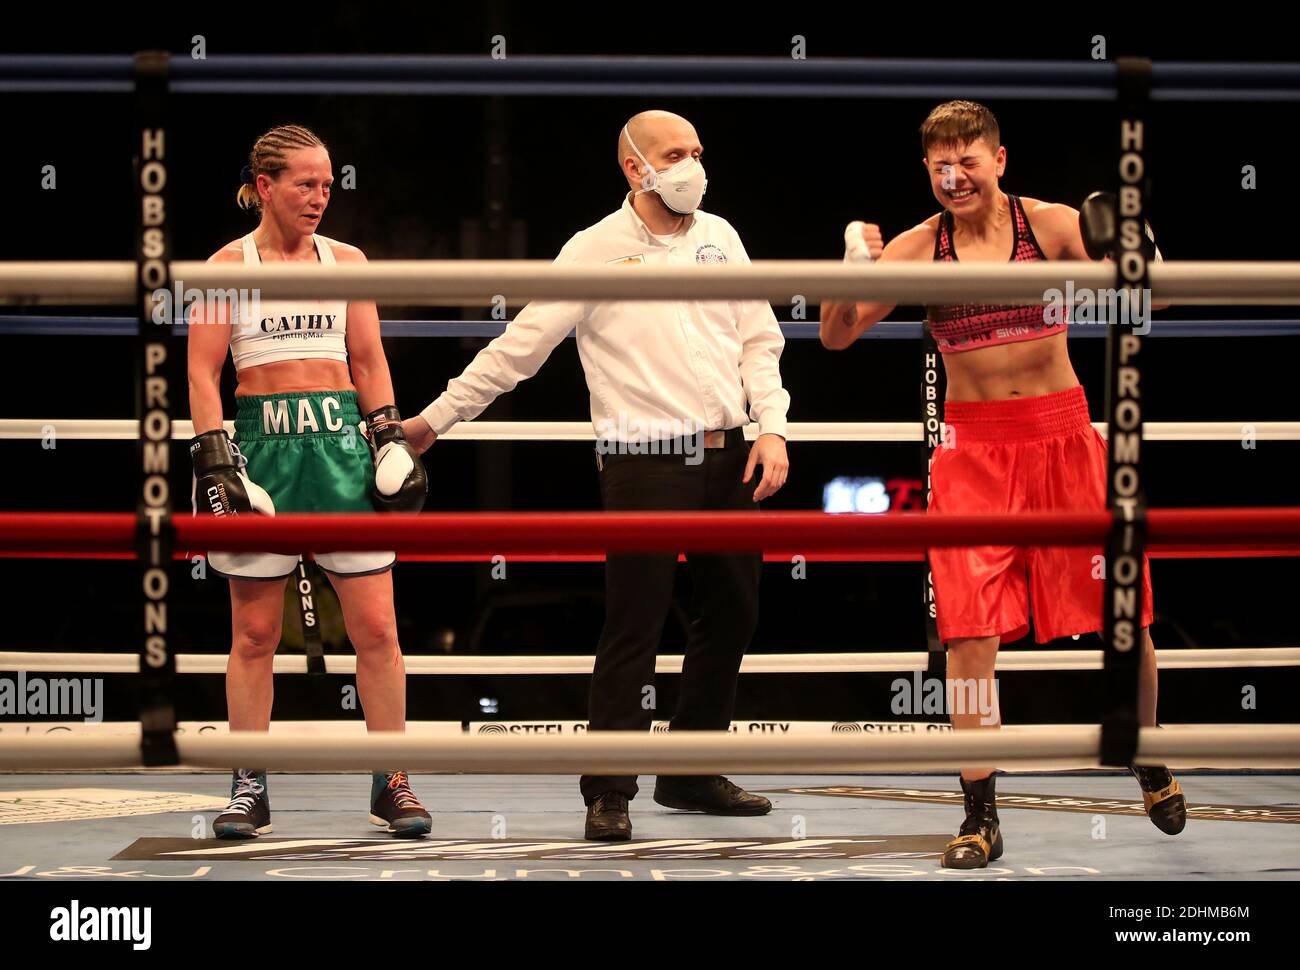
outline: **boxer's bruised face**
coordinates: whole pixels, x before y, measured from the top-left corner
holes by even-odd
[[[970,218],[984,214],[993,206],[998,195],[998,180],[1005,171],[1006,149],[1002,146],[992,147],[983,137],[964,145],[933,145],[923,161],[930,179],[933,193],[938,202],[957,218]]]
[[[264,209],[286,230],[308,235],[315,232],[329,202],[333,179],[330,157],[323,147],[314,147],[293,151],[286,156],[287,167],[275,178],[259,175],[259,183],[265,178],[270,197],[264,200]]]

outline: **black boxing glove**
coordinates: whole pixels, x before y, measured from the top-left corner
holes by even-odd
[[[1099,260],[1113,256],[1118,228],[1117,197],[1113,193],[1097,191],[1091,194],[1085,199],[1079,210],[1080,231],[1085,248],[1091,260]],[[1154,234],[1149,222],[1144,222],[1144,231],[1139,242],[1139,248],[1147,262],[1160,262],[1162,258],[1155,241]]]
[[[378,511],[416,513],[422,509],[428,492],[426,473],[418,454],[405,438],[400,415],[395,406],[391,405],[377,409],[366,416],[367,435],[374,462],[374,486],[371,491],[372,506]]]
[[[275,515],[274,503],[265,490],[251,480],[243,470],[246,461],[223,428],[201,434],[192,439],[190,451],[195,477],[193,499],[195,513],[209,513],[220,516],[255,512],[268,515]]]

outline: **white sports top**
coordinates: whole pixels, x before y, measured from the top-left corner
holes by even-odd
[[[346,338],[347,301],[301,300],[257,301],[241,305],[240,324],[231,328],[231,352],[236,369],[289,359],[327,359],[347,362]],[[335,259],[327,237],[312,235],[321,264],[335,264]],[[257,264],[262,262],[251,233],[242,238],[244,264]]]

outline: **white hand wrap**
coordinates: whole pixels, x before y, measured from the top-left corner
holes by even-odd
[[[845,249],[844,261],[852,263],[865,262],[872,262],[873,260],[863,234],[865,223],[861,221],[853,221],[848,224],[844,231]]]

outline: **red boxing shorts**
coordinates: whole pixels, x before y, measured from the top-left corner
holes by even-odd
[[[945,406],[946,439],[932,460],[930,512],[948,514],[1000,514],[1105,510],[1106,502],[1107,445],[1090,423],[1083,387],[1037,397],[983,402],[947,402]],[[1101,548],[984,546],[931,548],[929,556],[936,601],[938,630],[941,639],[999,636],[1005,643],[1027,634],[1031,613],[1037,643],[1101,630],[1105,572]],[[1152,595],[1148,562],[1143,563],[1143,627],[1152,623]]]

